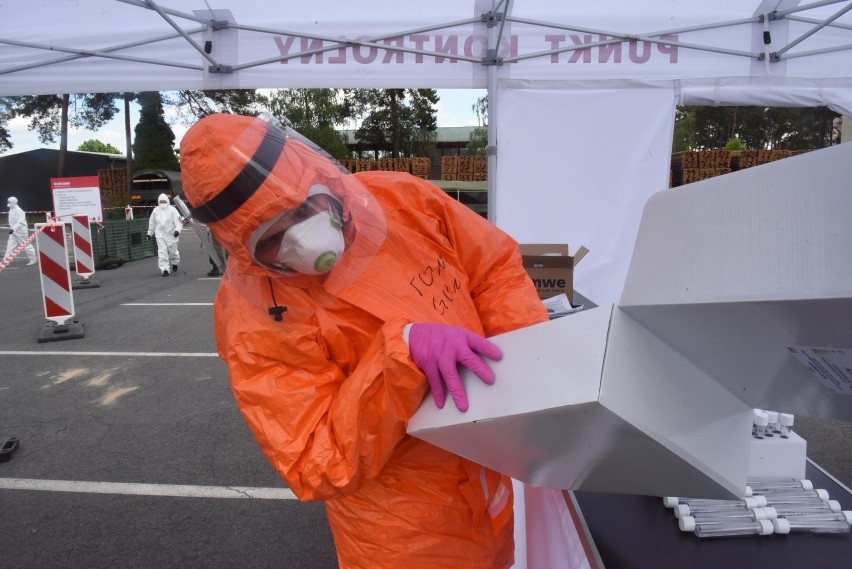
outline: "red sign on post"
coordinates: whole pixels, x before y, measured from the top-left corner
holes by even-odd
[[[51,178],[51,187],[53,196],[54,212],[55,217],[61,220],[73,215],[87,215],[91,221],[99,222],[103,221],[101,199],[99,185],[99,178],[95,176],[81,176],[83,177]]]

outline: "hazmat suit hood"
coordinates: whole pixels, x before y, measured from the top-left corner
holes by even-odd
[[[17,198],[15,197],[9,197],[7,201],[7,208],[12,208],[16,206],[17,206],[18,202]]]
[[[158,205],[157,207],[164,209],[168,209],[170,206],[169,198],[168,197],[165,193],[161,193],[158,197]]]
[[[184,194],[191,207],[194,222],[204,222],[243,272],[287,275],[295,285],[309,285],[321,279],[327,292],[336,294],[355,281],[373,259],[386,236],[386,219],[381,207],[366,187],[339,164],[295,131],[276,122],[274,118],[259,118],[225,114],[214,114],[201,119],[190,128],[181,141],[181,165]],[[258,230],[288,211],[304,203],[311,189],[320,186],[341,204],[345,248],[334,268],[327,275],[314,276],[289,273],[273,266],[260,264],[253,255]]]

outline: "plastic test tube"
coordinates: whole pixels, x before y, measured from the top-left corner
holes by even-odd
[[[775,434],[780,434],[779,413],[776,411],[767,411],[768,418],[767,435],[765,436],[772,436]]]
[[[767,508],[758,508],[743,510],[732,510],[709,512],[696,512],[688,516],[681,517],[680,519],[684,519],[684,517],[692,517],[696,523],[708,523],[721,524],[730,523],[733,521],[750,520],[752,521],[764,519],[774,519],[777,515],[774,510],[770,513]]]
[[[786,478],[756,478],[748,480],[748,486],[752,488],[753,492],[757,494],[782,490],[789,491],[794,489],[805,490],[812,490],[813,486],[812,482],[806,479]]]
[[[850,523],[852,519],[844,516],[844,519],[830,520],[810,520],[803,518],[779,518],[771,521],[773,528],[776,533],[783,534],[794,532],[829,533],[846,533],[850,532]]]
[[[766,497],[767,501],[775,503],[805,502],[810,501],[829,501],[829,493],[824,489],[815,489],[813,490],[793,490],[787,491],[779,490],[772,492],[762,493],[758,494]]]
[[[824,511],[826,512],[790,514],[784,517],[791,520],[795,519],[799,521],[845,521],[851,525],[852,525],[852,511],[846,511],[836,512]]]
[[[753,436],[758,439],[763,439],[765,434],[768,423],[768,415],[764,412],[759,410],[755,410],[754,414],[753,431]]]
[[[696,513],[700,513],[726,511],[744,511],[766,506],[767,504],[766,498],[762,496],[754,496],[742,500],[720,501],[715,500],[695,501],[686,498],[687,502],[676,505],[674,509],[675,518],[692,515]]]
[[[664,507],[674,508],[679,504],[685,504],[690,503],[697,504],[701,503],[710,504],[718,504],[723,505],[740,504],[744,501],[740,500],[710,499],[693,497],[685,497],[667,496],[663,498]]]
[[[783,413],[779,413],[780,435],[784,439],[788,438],[791,431],[791,428],[794,423],[794,415],[790,414]]]
[[[766,505],[767,497],[750,496],[754,500],[742,499],[727,500],[721,499],[712,499],[689,497],[679,497],[669,496],[663,498],[664,505],[669,508],[673,508],[680,504],[705,505],[717,505],[725,507],[732,507],[730,506],[742,507],[746,506],[750,508],[757,507],[762,507]]]
[[[783,517],[815,513],[823,513],[830,512],[834,513],[841,512],[842,508],[839,502],[835,500],[829,500],[824,502],[816,503],[782,504],[772,504],[778,514]]]
[[[696,536],[701,538],[718,537],[760,535],[768,535],[774,532],[773,524],[768,520],[746,521],[738,521],[727,524],[706,524],[697,522],[691,517],[687,516],[679,521],[679,526],[682,531],[694,531]]]

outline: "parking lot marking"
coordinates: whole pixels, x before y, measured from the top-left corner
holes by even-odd
[[[0,478],[0,489],[83,493],[98,494],[115,494],[145,496],[181,497],[200,498],[282,500],[294,500],[298,499],[289,488],[269,488],[226,486],[214,486],[126,483],[56,480],[9,478]]]
[[[218,357],[218,353],[183,353],[161,352],[87,352],[65,351],[0,351],[0,356],[9,355],[41,356],[46,355],[75,356],[108,356],[131,357]]]

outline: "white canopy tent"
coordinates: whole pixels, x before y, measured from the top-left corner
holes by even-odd
[[[667,187],[675,105],[825,106],[852,116],[852,0],[718,0],[711,2],[685,0],[437,0],[419,4],[386,0],[314,0],[306,3],[271,0],[34,0],[0,3],[0,95],[173,90],[178,89],[360,87],[379,88],[485,88],[489,96],[489,218],[521,242],[565,242],[592,250],[577,270],[575,288],[597,303],[616,302],[620,296],[643,206],[650,195]],[[564,527],[567,539],[534,545],[528,553],[518,552],[518,567],[561,567],[577,548],[558,551],[576,537],[558,495],[532,492],[527,498],[536,510],[553,513],[539,529]],[[526,542],[520,517],[518,547]]]
[[[842,114],[852,115],[852,0],[824,0],[806,4],[795,0],[719,0],[710,4],[685,0],[557,0],[438,0],[418,5],[391,1],[323,0],[281,3],[270,0],[90,0],[62,2],[46,1],[0,4],[0,95],[188,89],[351,87],[487,88],[489,96],[489,217],[521,242],[562,242],[590,247],[592,253],[578,268],[577,289],[596,302],[618,301],[643,204],[650,194],[666,187],[675,104],[793,106],[826,105]]]

